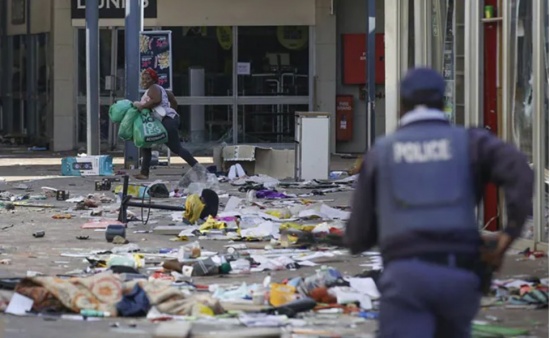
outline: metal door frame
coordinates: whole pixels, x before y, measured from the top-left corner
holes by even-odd
[[[25,109],[27,102],[26,95],[24,95],[24,91],[22,85],[24,80],[23,70],[28,71],[26,68],[25,55],[26,57],[28,47],[27,40],[25,35],[16,35],[20,39],[19,44],[19,70],[18,74],[19,80],[19,90],[17,99],[20,103],[19,110],[19,124],[16,129],[18,133],[25,134],[25,127],[24,129],[26,119],[25,114]],[[24,53],[22,49],[24,45]]]
[[[116,101],[116,96],[118,88],[118,80],[117,75],[118,67],[118,34],[119,30],[123,30],[123,28],[117,27],[111,27],[111,74],[110,105]],[[108,135],[108,139],[109,147],[111,150],[115,149],[118,143],[117,130],[117,126],[109,119]]]
[[[177,96],[176,99],[179,105],[183,106],[200,105],[222,105],[232,107],[232,139],[234,144],[238,144],[239,114],[239,106],[262,105],[307,105],[310,111],[314,110],[315,74],[315,41],[314,26],[308,26],[309,34],[308,46],[309,50],[308,89],[308,96],[253,96],[239,95],[238,88],[238,83],[237,64],[239,59],[238,48],[239,41],[238,36],[239,26],[232,26],[233,47],[232,54],[233,58],[232,62],[233,66],[232,75],[232,95],[224,96]]]
[[[124,83],[121,83],[121,87],[117,87],[119,83],[117,73],[117,62],[119,52],[118,47],[119,38],[118,33],[120,31],[124,31],[124,26],[99,26],[100,30],[111,30],[111,64],[110,75],[112,80],[111,89],[109,91],[109,95],[100,95],[99,100],[100,107],[105,105],[109,106],[118,100],[123,99],[124,91]],[[75,55],[75,80],[74,84],[75,88],[75,107],[78,111],[78,106],[86,104],[86,96],[78,94],[79,73],[78,70],[78,51]],[[114,150],[118,145],[118,126],[109,121],[109,132],[107,140],[109,148]],[[81,26],[74,26],[75,46],[78,46],[78,31],[85,28]],[[78,127],[80,123],[78,113],[76,117],[75,139],[78,140]],[[146,30],[161,28],[152,26],[150,27],[143,28]],[[122,92],[122,97],[117,94]]]
[[[309,78],[308,83],[309,91],[307,96],[238,96],[237,70],[238,54],[238,26],[232,26],[233,30],[233,94],[229,96],[205,96],[201,97],[197,96],[192,97],[188,96],[177,96],[176,99],[179,105],[183,106],[200,105],[223,105],[232,107],[233,113],[232,123],[233,133],[233,139],[237,140],[239,122],[238,117],[238,107],[250,105],[307,105],[310,110],[314,110],[315,74],[315,41],[314,26],[308,26],[309,30],[309,67],[308,74]],[[111,72],[115,77],[116,82],[116,62],[118,50],[114,51],[118,45],[118,36],[117,32],[125,27],[115,26],[103,26],[99,29],[112,29],[111,52]],[[78,64],[76,61],[75,66],[75,93],[77,93],[75,101],[75,107],[86,104],[86,96],[80,96],[78,93]],[[110,96],[100,95],[100,105],[109,105],[121,97],[117,97],[115,84],[115,90],[111,92]],[[116,127],[109,127],[109,146],[117,146]],[[75,26],[75,46],[78,46],[78,29],[85,29],[80,26]],[[161,27],[149,27],[144,30],[157,29],[161,29]],[[76,122],[76,126],[79,127],[79,118],[77,113]],[[78,128],[75,128],[77,133],[76,138],[78,141]],[[78,59],[78,52],[74,56]]]
[[[111,32],[110,57],[111,61],[110,68],[110,75],[112,80],[111,87],[108,95],[100,95],[99,101],[99,105],[102,106],[106,105],[109,106],[119,99],[117,96],[117,69],[118,47],[118,31],[124,29],[124,27],[102,26],[99,30],[108,30]],[[77,93],[75,103],[77,112],[80,105],[86,105],[86,95],[80,95],[78,92],[79,77],[78,66],[78,50],[75,54],[76,63],[75,61],[75,93]],[[110,147],[116,147],[118,141],[116,136],[117,134],[117,128],[113,123],[109,121],[109,131],[107,141]],[[79,30],[86,28],[81,27],[74,27],[75,31],[75,46],[78,46],[79,40]],[[78,135],[78,127],[80,123],[79,113],[76,117],[76,140],[78,140],[80,135]]]

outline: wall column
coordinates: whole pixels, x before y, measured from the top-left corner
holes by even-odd
[[[399,114],[399,86],[401,79],[408,67],[408,15],[409,5],[408,1],[398,0],[386,0],[384,9],[385,53],[386,94],[385,119],[385,129],[386,133],[393,132],[398,124]]]
[[[532,135],[533,151],[533,166],[535,170],[535,193],[533,207],[533,220],[535,228],[535,238],[536,242],[541,242],[544,234],[545,220],[545,152],[545,141],[548,137],[545,133],[545,121],[544,116],[545,102],[545,82],[544,77],[548,74],[546,69],[544,47],[544,32],[545,28],[544,21],[548,9],[543,5],[543,1],[534,1],[533,4],[533,60],[533,131]]]
[[[53,88],[53,106],[52,110],[53,114],[53,143],[53,151],[61,151],[72,150],[75,146],[75,134],[73,131],[76,127],[76,116],[77,112],[74,102],[75,92],[74,88],[75,84],[74,77],[77,72],[74,62],[74,53],[76,53],[71,18],[71,4],[69,0],[53,0],[52,36]]]
[[[316,0],[316,19],[314,37],[315,35],[315,60],[310,60],[310,62],[315,62],[315,72],[313,75],[315,80],[314,87],[315,88],[314,95],[315,100],[314,109],[316,111],[331,113],[330,142],[330,152],[334,153],[336,148],[334,123],[335,119],[336,93],[337,43],[336,30],[336,18],[333,0]]]
[[[465,90],[464,96],[465,104],[464,122],[465,126],[481,126],[483,119],[482,109],[483,103],[483,61],[482,57],[483,53],[483,31],[481,26],[482,10],[482,2],[474,1],[465,1],[465,35],[464,39],[465,45],[465,55],[464,64],[465,72],[464,76],[465,82],[464,86]]]
[[[414,49],[415,61],[415,66],[425,66],[432,67],[431,47],[432,38],[432,13],[431,0],[414,0],[414,23],[415,45]]]

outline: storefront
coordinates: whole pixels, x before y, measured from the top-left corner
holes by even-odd
[[[533,214],[519,244],[524,247],[548,248],[548,114],[549,108],[548,83],[548,1],[514,0],[509,1],[487,0],[478,2],[451,0],[416,0],[412,1],[386,0],[385,5],[386,69],[386,99],[385,128],[388,133],[397,125],[398,83],[403,73],[411,65],[411,55],[414,64],[431,66],[442,71],[447,81],[446,111],[456,124],[486,127],[506,140],[514,143],[526,154],[536,173],[536,188]],[[489,230],[495,230],[506,224],[504,199],[493,188],[489,188],[480,211],[480,226]]]
[[[182,131],[186,141],[207,147],[213,143],[267,143],[291,143],[294,136],[294,112],[311,110],[313,106],[312,83],[314,68],[314,27],[315,1],[305,1],[299,6],[293,6],[294,17],[288,15],[291,6],[277,6],[278,12],[261,11],[264,17],[260,18],[256,15],[245,20],[233,18],[227,6],[218,1],[211,1],[213,6],[203,7],[192,1],[159,1],[147,1],[144,13],[146,30],[171,30],[172,43],[173,91],[180,105],[179,112],[182,117]],[[100,8],[100,65],[101,117],[101,137],[112,142],[116,141],[115,132],[108,119],[108,107],[115,100],[124,96],[124,20],[117,17],[117,7]],[[78,117],[77,142],[84,142],[86,137],[85,24],[83,17],[84,6],[78,9],[79,1],[73,1],[72,25],[75,29],[76,50],[77,96]],[[172,13],[189,13],[176,16]],[[239,1],[235,1],[234,6],[239,7]]]
[[[290,143],[294,135],[293,115],[295,111],[308,111],[310,102],[310,26],[201,26],[191,27],[161,26],[155,29],[172,31],[173,91],[180,105],[180,114],[184,119],[182,126],[196,124],[194,120],[201,117],[202,128],[195,128],[192,134],[186,135],[186,140],[195,143],[222,142],[233,143],[233,129],[238,131],[237,143]],[[120,28],[101,28],[100,68],[101,72],[102,138],[108,139],[108,107],[114,100],[124,96],[124,31]],[[77,29],[78,49],[78,94],[79,120],[85,122],[85,29]],[[78,141],[85,142],[85,125],[79,124]],[[237,41],[237,47],[233,48],[233,41]],[[239,60],[235,68],[233,60]],[[233,119],[235,109],[237,121]]]
[[[3,80],[0,86],[0,128],[5,136],[13,137],[30,143],[44,145],[48,143],[49,114],[50,110],[51,73],[48,66],[49,62],[51,30],[50,16],[41,14],[49,11],[51,4],[50,0],[41,1],[32,6],[27,6],[27,0],[13,0],[0,3],[0,36],[0,75]]]
[[[174,89],[182,118],[182,134],[189,143],[207,148],[217,143],[262,143],[291,146],[294,136],[294,112],[310,110],[328,112],[334,117],[337,97],[342,95],[353,96],[352,118],[345,125],[350,129],[346,140],[336,139],[336,120],[332,118],[331,135],[331,151],[341,153],[363,153],[366,148],[367,119],[363,75],[358,71],[359,82],[346,83],[344,78],[345,58],[343,51],[344,36],[366,34],[366,0],[283,0],[275,2],[268,0],[247,1],[243,0],[145,0],[144,30],[171,30]],[[31,59],[26,57],[26,24],[7,25],[6,48],[2,48],[2,56],[9,66],[1,67],[14,81],[3,86],[0,95],[4,101],[4,133],[36,134],[28,124],[34,125],[33,118],[41,123],[36,128],[48,138],[50,149],[58,151],[82,147],[86,138],[85,0],[48,0],[42,1],[0,0],[7,10],[2,12],[10,21],[17,11],[10,8],[29,4],[31,28],[38,45],[28,50],[44,50]],[[124,32],[125,0],[100,0],[100,105],[102,149],[117,147],[116,127],[109,123],[107,114],[109,105],[124,95]],[[378,65],[382,80],[376,90],[377,134],[384,133],[384,61]],[[25,69],[19,70],[21,61],[38,68],[28,73],[35,74],[45,86],[21,93]],[[383,55],[384,1],[377,0],[377,48]],[[364,63],[364,52],[360,52],[355,63]],[[37,109],[26,108],[27,101],[36,103]]]

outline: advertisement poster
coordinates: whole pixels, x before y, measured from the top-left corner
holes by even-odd
[[[454,44],[453,23],[454,17],[453,13],[454,7],[454,0],[448,0],[445,33],[443,57],[443,76],[446,82],[445,97],[445,104],[444,111],[450,120],[454,122],[455,120],[455,84],[454,77],[455,79],[454,50]]]
[[[140,72],[148,68],[150,68],[156,71],[159,77],[158,84],[167,90],[172,90],[172,65],[171,42],[171,31],[143,31],[140,36]]]

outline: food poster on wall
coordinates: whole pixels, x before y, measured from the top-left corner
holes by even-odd
[[[167,90],[172,90],[172,65],[171,42],[171,31],[143,31],[140,36],[140,71],[150,68],[156,71],[158,75],[158,84]]]
[[[284,47],[290,50],[302,50],[308,46],[309,34],[308,26],[277,26],[277,38],[280,44]]]
[[[216,29],[216,35],[219,43],[221,47],[225,50],[230,50],[233,44],[233,36],[232,27],[230,26],[218,26]]]

